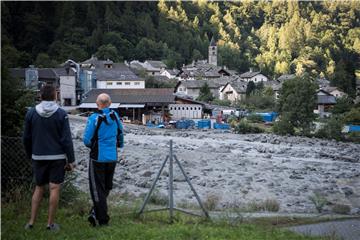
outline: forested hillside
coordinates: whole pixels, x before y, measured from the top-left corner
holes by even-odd
[[[33,64],[39,67],[53,66],[70,58],[76,61],[82,61],[94,54],[102,58],[110,58],[115,61],[136,59],[141,60],[150,59],[163,60],[171,67],[178,67],[194,60],[207,58],[209,40],[214,36],[219,46],[219,64],[243,72],[252,67],[259,69],[270,76],[275,77],[285,73],[301,73],[305,72],[330,79],[334,85],[349,93],[354,93],[355,89],[356,70],[360,70],[360,1],[352,1],[284,2],[286,1],[261,2],[210,2],[202,0],[190,2],[52,2],[1,2],[2,40],[2,64],[9,67],[26,66]]]

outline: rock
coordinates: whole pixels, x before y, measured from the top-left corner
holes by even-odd
[[[145,181],[139,181],[135,183],[135,186],[143,188],[150,188],[151,186],[151,184],[149,182]]]
[[[353,195],[354,192],[353,191],[350,187],[345,187],[343,188],[342,189],[342,190],[347,198],[349,196],[352,195]]]
[[[150,176],[154,173],[150,171],[145,171],[142,175],[142,176],[147,177],[152,177]]]

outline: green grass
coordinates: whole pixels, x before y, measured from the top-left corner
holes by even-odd
[[[24,230],[23,228],[29,217],[30,205],[30,199],[23,201],[6,203],[2,203],[1,225],[1,238],[7,239],[101,239],[165,239],[225,239],[260,240],[264,239],[273,240],[322,239],[320,238],[304,237],[278,228],[267,224],[230,224],[225,220],[213,221],[209,221],[199,218],[176,213],[174,223],[170,224],[168,220],[168,216],[166,212],[147,213],[136,219],[134,212],[139,207],[111,206],[110,208],[111,222],[109,227],[94,228],[90,227],[87,221],[87,212],[83,210],[89,207],[88,202],[75,202],[74,204],[60,207],[57,213],[56,222],[62,226],[60,232],[49,232],[45,230],[47,209],[46,201],[44,201],[37,221],[32,230]]]

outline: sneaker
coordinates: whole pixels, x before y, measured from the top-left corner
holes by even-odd
[[[33,225],[28,223],[27,223],[24,228],[26,230],[28,230],[33,229]]]
[[[56,231],[60,230],[60,225],[59,225],[55,223],[49,225],[45,228],[48,230],[52,231]]]
[[[96,227],[97,223],[95,222],[97,221],[94,215],[90,215],[88,218],[88,220],[92,227]]]
[[[90,212],[90,214],[88,218],[89,223],[90,221],[91,226],[95,227],[97,225],[97,221],[94,209],[93,208]]]

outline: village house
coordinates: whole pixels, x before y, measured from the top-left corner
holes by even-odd
[[[175,93],[178,95],[185,95],[195,99],[199,97],[201,87],[202,87],[207,83],[209,87],[211,92],[215,98],[219,98],[220,94],[220,90],[231,80],[227,77],[222,77],[222,78],[206,80],[200,80],[180,81],[178,82],[175,88]]]
[[[336,87],[333,87],[330,86],[322,88],[324,90],[334,96],[336,97],[334,98],[339,98],[346,97],[347,95],[346,93],[340,90]]]
[[[181,72],[177,69],[166,69],[162,70],[160,74],[161,76],[165,76],[169,79],[175,79],[178,75]]]
[[[147,60],[145,62],[141,62],[137,60],[134,60],[129,63],[129,67],[138,71],[143,71],[149,76],[156,76],[161,75],[162,72],[167,68],[166,64],[161,61]]]
[[[320,118],[326,117],[330,115],[330,108],[336,104],[336,98],[332,95],[326,91],[322,89],[321,89],[317,91],[316,95],[317,109],[314,110],[314,113],[319,114]]]
[[[35,91],[39,92],[40,88],[45,84],[52,85],[56,88],[57,94],[57,98],[61,106],[74,106],[77,104],[79,88],[77,87],[76,72],[72,69],[68,69],[68,71],[64,68],[36,68],[32,65],[27,68],[14,68],[10,69],[11,76],[23,80],[26,87]]]
[[[139,77],[133,72],[130,69],[130,68],[123,63],[115,63],[110,60],[99,60],[95,57],[93,57],[85,61],[80,64],[82,69],[88,70],[94,78],[96,83],[96,88],[107,89],[141,89],[145,88],[145,80]]]
[[[247,72],[243,73],[239,75],[241,80],[248,82],[253,81],[254,83],[263,82],[269,81],[269,78],[261,73],[262,72],[257,71],[253,71],[251,67],[250,70]]]
[[[240,101],[245,99],[246,97],[247,82],[243,81],[231,81],[233,82],[229,82],[221,89],[220,94],[220,100],[228,100],[232,102]]]

